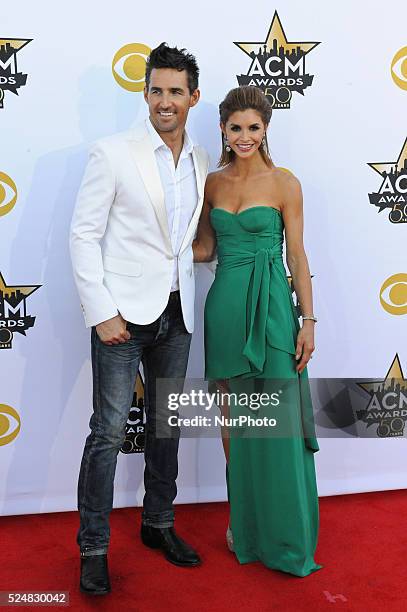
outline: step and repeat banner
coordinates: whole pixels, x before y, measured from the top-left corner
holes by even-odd
[[[325,394],[335,411],[316,415],[321,451],[315,455],[320,496],[406,487],[407,351],[407,63],[406,8],[403,0],[391,0],[384,10],[381,2],[357,3],[345,0],[334,5],[319,0],[278,2],[247,2],[194,4],[181,0],[171,6],[160,0],[152,6],[121,0],[103,9],[94,1],[57,5],[49,0],[33,4],[25,0],[3,10],[0,34],[0,513],[15,514],[75,509],[78,470],[91,412],[91,372],[89,339],[73,282],[68,249],[69,224],[90,145],[96,139],[130,128],[148,115],[143,96],[145,61],[150,49],[163,41],[186,48],[196,56],[201,70],[201,101],[190,113],[189,129],[194,140],[208,149],[214,170],[221,149],[217,106],[229,89],[244,84],[262,87],[274,108],[268,135],[274,163],[297,174],[304,192],[305,244],[311,270],[316,314],[316,349],[308,375],[321,381],[353,378],[360,391],[356,420],[340,419],[342,395]],[[220,439],[181,439],[178,503],[226,500],[224,461]],[[139,377],[129,418],[128,434],[118,461],[115,506],[140,505],[143,494],[143,377]],[[197,288],[196,319],[188,375],[191,379],[203,377],[203,312],[205,297],[214,276],[210,266],[195,266]]]

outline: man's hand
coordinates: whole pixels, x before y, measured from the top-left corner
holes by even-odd
[[[96,330],[99,337],[102,342],[108,345],[115,345],[126,342],[131,336],[126,327],[126,322],[119,313],[118,315],[97,325]]]

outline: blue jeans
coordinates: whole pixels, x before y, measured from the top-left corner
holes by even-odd
[[[93,381],[93,413],[90,420],[91,434],[87,437],[81,465],[78,487],[78,507],[80,515],[80,527],[77,539],[82,555],[103,554],[107,552],[110,537],[109,518],[113,503],[113,486],[118,453],[125,439],[125,428],[131,406],[137,372],[141,360],[144,369],[146,422],[144,483],[145,487],[142,518],[143,524],[159,527],[171,527],[174,522],[173,502],[177,494],[176,481],[178,470],[178,459],[179,429],[173,428],[171,437],[156,437],[156,420],[168,418],[168,405],[161,399],[157,401],[156,379],[161,378],[171,379],[171,392],[181,393],[186,372],[191,338],[184,325],[180,303],[179,292],[172,292],[166,309],[157,320],[147,325],[126,323],[131,338],[123,344],[109,346],[101,342],[95,328],[92,328],[91,338]]]

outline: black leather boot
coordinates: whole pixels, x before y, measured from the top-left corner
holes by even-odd
[[[179,566],[190,567],[200,565],[201,560],[198,554],[185,542],[176,534],[173,527],[163,528],[158,528],[142,525],[141,530],[141,537],[143,544],[150,548],[162,550],[167,560],[174,564]]]
[[[81,556],[81,569],[80,588],[81,592],[92,595],[105,595],[111,591],[108,569],[107,558],[107,554],[101,554],[103,555]]]

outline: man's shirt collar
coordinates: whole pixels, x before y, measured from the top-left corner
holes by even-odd
[[[161,147],[169,148],[162,139],[152,124],[150,119],[148,117],[146,120],[146,126],[150,136],[152,143],[154,151]],[[184,139],[183,148],[181,152],[182,157],[189,155],[193,151],[194,145],[186,129],[184,131]]]

